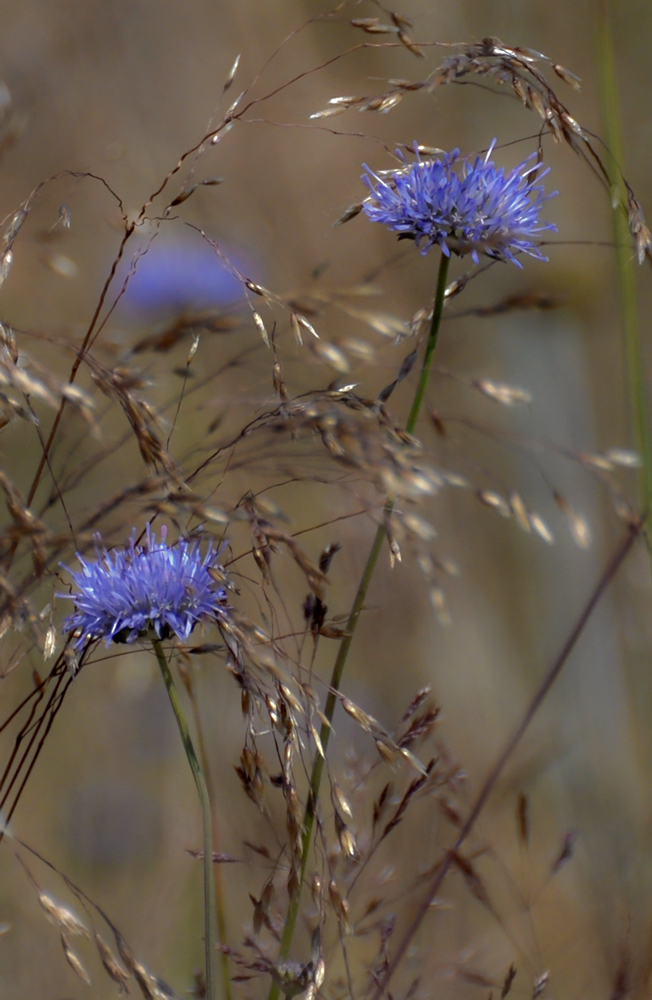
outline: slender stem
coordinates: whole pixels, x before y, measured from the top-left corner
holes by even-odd
[[[338,698],[341,681],[355,633],[370,585],[387,532],[387,527],[394,505],[394,500],[389,497],[385,505],[383,522],[379,525],[360,580],[347,623],[347,635],[341,642],[331,677],[329,691],[324,712],[326,721],[322,725],[320,733],[321,744],[325,755],[331,735],[331,724]],[[310,789],[304,817],[300,874],[296,890],[291,896],[286,917],[279,955],[281,962],[288,958],[293,938],[299,910],[301,892],[309,855],[319,793],[325,762],[324,756],[317,754],[313,763],[310,781]],[[420,375],[406,426],[408,434],[414,431],[425,395],[442,318],[447,277],[450,258],[441,254],[432,320]],[[268,1000],[277,1000],[280,990],[278,985],[273,981]]]
[[[201,720],[201,716],[191,673],[187,674],[187,686],[194,718],[201,765],[205,778],[210,800],[213,837],[213,850],[220,852],[218,832],[218,819],[215,803],[214,787],[212,781]],[[227,920],[222,873],[222,866],[218,863],[213,865],[213,876],[216,906],[218,940],[220,944],[225,945],[228,937]],[[220,954],[220,962],[223,994],[224,1000],[231,1000],[231,985],[228,955],[223,950]]]
[[[380,1000],[386,992],[390,982],[424,920],[462,848],[468,839],[498,781],[555,682],[561,673],[601,599],[643,529],[647,512],[642,517],[630,524],[628,533],[618,546],[589,597],[563,646],[535,692],[519,724],[485,778],[474,800],[467,818],[461,827],[453,844],[436,867],[436,872],[422,901],[376,986],[371,1000]]]
[[[213,845],[210,801],[207,786],[195,751],[181,706],[172,674],[159,639],[153,636],[152,641],[154,650],[175,716],[184,748],[198,792],[201,807],[203,826],[203,870],[206,1000],[216,1000],[215,986],[217,977],[215,968],[216,958],[215,898],[213,876]]]
[[[446,287],[450,258],[442,253],[440,261],[432,319],[421,372],[406,425],[407,432],[412,434],[416,426],[428,383],[434,353],[438,338],[444,306]]]
[[[612,222],[613,226],[622,329],[627,375],[630,417],[636,447],[641,463],[639,471],[639,494],[641,507],[647,509],[652,498],[652,456],[650,452],[650,435],[646,402],[645,376],[638,321],[636,287],[634,271],[635,266],[631,246],[631,237],[626,216],[627,192],[621,171],[624,170],[624,158],[614,60],[614,55],[607,0],[603,0],[598,19],[598,48],[605,138],[611,154],[607,164],[613,196]],[[646,533],[649,551],[651,538],[648,526]]]

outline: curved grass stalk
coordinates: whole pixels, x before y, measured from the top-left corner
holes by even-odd
[[[359,620],[387,532],[387,525],[394,506],[394,500],[390,497],[385,504],[383,522],[379,525],[366,562],[351,609],[347,623],[347,635],[341,642],[330,680],[329,692],[324,711],[326,721],[322,724],[320,735],[321,744],[325,755],[332,730],[331,724],[338,698],[342,678]],[[279,954],[279,961],[284,962],[289,956],[299,911],[300,899],[311,845],[318,799],[325,763],[325,757],[317,753],[312,767],[309,793],[304,816],[300,872],[296,890],[292,893],[286,917]],[[442,253],[440,261],[432,319],[420,375],[406,425],[407,433],[413,433],[423,404],[441,324],[450,257]],[[280,986],[274,981],[269,993],[269,1000],[278,1000]]]

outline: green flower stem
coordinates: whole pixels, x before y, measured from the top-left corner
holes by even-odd
[[[626,361],[630,415],[636,448],[641,462],[639,473],[639,490],[641,508],[647,513],[652,499],[652,456],[650,450],[650,435],[646,403],[645,376],[638,323],[635,276],[630,234],[626,214],[627,196],[622,174],[624,162],[612,37],[610,25],[608,3],[603,0],[598,17],[598,44],[605,139],[611,154],[607,162],[610,181],[614,198],[612,215],[624,349]],[[649,523],[646,527],[646,543],[652,556],[652,541]]]
[[[220,850],[218,831],[218,818],[215,807],[215,797],[204,737],[200,711],[196,696],[192,675],[188,673],[186,680],[191,703],[197,736],[201,766],[207,785],[211,807],[211,816],[213,835],[213,847],[216,852]],[[228,938],[228,928],[222,874],[222,867],[219,863],[213,865],[214,886],[216,907],[218,938],[220,944],[225,945]],[[220,952],[220,963],[223,994],[224,1000],[231,1000],[231,985],[229,965],[229,958],[226,952]]]
[[[407,432],[411,434],[414,432],[422,405],[430,375],[431,366],[438,338],[444,306],[446,287],[450,258],[442,253],[439,268],[432,320],[421,372],[406,425]]]
[[[324,713],[326,720],[321,727],[320,738],[325,756],[332,731],[331,724],[338,698],[341,681],[355,633],[387,531],[387,527],[394,505],[394,500],[390,497],[385,504],[383,522],[379,525],[360,580],[347,623],[347,635],[341,642],[331,677],[329,691]],[[288,959],[299,911],[300,898],[309,856],[319,792],[325,764],[324,756],[317,754],[312,767],[309,794],[304,816],[300,876],[297,889],[291,896],[286,917],[279,955],[280,962]],[[420,375],[406,426],[408,433],[413,433],[421,410],[429,378],[441,323],[450,258],[442,253],[440,262],[432,320]],[[269,994],[269,1000],[278,1000],[280,989],[277,983],[273,981]]]
[[[175,716],[184,748],[198,792],[201,807],[203,826],[203,875],[206,1000],[215,1000],[216,968],[216,936],[215,915],[216,911],[213,875],[213,844],[210,800],[205,780],[195,751],[181,706],[172,674],[159,639],[153,636],[152,641],[154,650]]]

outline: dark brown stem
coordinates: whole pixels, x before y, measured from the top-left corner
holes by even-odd
[[[504,769],[561,672],[597,605],[644,527],[645,517],[631,524],[627,536],[620,544],[603,572],[564,644],[548,671],[527,708],[523,718],[486,777],[467,817],[455,841],[437,867],[437,871],[429,888],[384,974],[378,983],[371,1000],[380,1000],[421,925],[462,847],[466,842]]]

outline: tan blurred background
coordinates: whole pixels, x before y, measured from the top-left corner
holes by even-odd
[[[577,121],[599,134],[602,129],[596,35],[602,8],[597,1],[457,0],[448,4],[405,0],[401,7],[427,57],[421,61],[402,46],[338,54],[362,41],[378,40],[349,26],[349,18],[385,15],[373,5],[353,4],[327,20],[322,2],[127,0],[5,3],[0,3],[0,78],[5,82],[0,217],[10,216],[42,180],[64,171],[87,171],[105,179],[131,216],[245,87],[257,99],[304,72],[316,70],[259,104],[197,163],[195,179],[224,177],[223,186],[199,188],[159,239],[172,253],[166,280],[172,286],[185,265],[188,282],[215,264],[209,248],[184,222],[201,227],[249,277],[281,295],[357,284],[376,272],[373,307],[407,320],[432,297],[435,263],[361,218],[333,229],[346,207],[362,198],[361,165],[392,167],[388,149],[414,141],[471,154],[498,139],[497,161],[514,167],[536,147],[537,119],[507,93],[467,84],[410,95],[388,115],[348,113],[331,119],[310,120],[333,96],[380,93],[388,78],[424,79],[451,51],[430,43],[465,43],[488,35],[541,51],[582,77],[581,94],[550,78]],[[455,378],[434,376],[428,401],[450,423],[446,441],[424,420],[421,436],[437,462],[502,495],[513,487],[551,528],[553,546],[483,506],[470,491],[445,491],[424,508],[438,532],[434,551],[459,565],[460,575],[443,579],[453,625],[440,627],[413,559],[378,571],[345,683],[347,693],[389,728],[420,685],[431,684],[444,716],[439,733],[476,788],[575,620],[622,528],[607,490],[585,468],[548,445],[586,453],[631,447],[608,196],[578,157],[546,138],[547,187],[559,192],[543,214],[557,225],[547,263],[493,267],[451,305],[451,313],[529,293],[551,297],[558,308],[446,321],[436,363],[458,376],[510,383],[532,393],[531,405],[504,409]],[[418,942],[433,952],[421,995],[486,995],[486,988],[456,975],[458,964],[500,982],[511,960],[520,968],[513,995],[530,996],[536,978],[551,969],[550,995],[610,997],[625,948],[636,995],[647,995],[652,926],[650,844],[652,777],[649,560],[641,546],[606,597],[496,793],[478,836],[497,913],[490,915],[452,883],[443,894],[454,909],[437,917],[440,936]],[[199,825],[192,783],[150,654],[136,650],[85,670],[71,689],[14,820],[18,834],[83,887],[124,932],[144,962],[182,995],[201,960],[198,867],[184,849],[198,846]],[[79,344],[120,241],[115,202],[98,182],[63,176],[44,187],[15,245],[15,265],[0,293],[0,319],[25,333],[18,346],[64,378],[71,359],[31,335],[37,333]],[[90,956],[91,991],[74,976],[7,842],[0,855],[0,993],[9,1000],[115,995],[115,989]],[[632,0],[611,9],[628,179],[645,210],[651,203],[651,5]],[[251,344],[251,354],[202,395],[200,411],[181,410],[179,455],[198,445],[211,414],[236,428],[272,396],[269,360],[245,308],[237,331],[201,340],[197,370],[216,370]],[[199,677],[219,798],[222,849],[240,856],[242,841],[263,838],[265,826],[234,776],[243,732],[235,684],[222,670],[206,666]],[[183,303],[183,291],[154,309],[137,298],[137,274],[131,293],[109,319],[95,350],[107,365],[124,361],[134,341],[156,331],[180,308],[211,305],[210,277]],[[312,533],[305,542],[314,559],[330,540],[344,545],[330,572],[332,610],[346,613],[374,526],[363,518]],[[377,351],[374,364],[355,364],[351,375],[369,397],[392,379],[408,349],[332,308],[318,320],[325,339],[363,338]],[[355,496],[301,482],[272,494],[298,531],[355,508]],[[126,447],[73,495],[71,513],[77,520],[135,474],[138,452]],[[177,398],[188,342],[170,355],[145,354],[134,359],[154,382],[150,397],[157,405]],[[325,385],[334,376],[293,344],[286,325],[280,340],[290,394]],[[25,492],[39,451],[25,424],[4,430],[2,463]],[[252,864],[225,872],[235,944],[252,915],[244,887],[258,889],[264,874]],[[434,861],[433,820],[424,807],[397,840],[410,868]],[[575,546],[554,490],[585,518],[594,539],[587,550]],[[529,851],[517,842],[515,810],[519,791],[531,798],[533,833]],[[642,339],[649,363],[650,268],[637,271]],[[234,472],[226,491],[231,502],[275,471],[264,468]],[[577,830],[576,857],[552,880],[549,870],[569,830]],[[305,590],[290,568],[284,583],[297,621]],[[4,718],[21,686],[12,674],[0,687]],[[411,392],[409,381],[391,399],[393,411],[404,420]],[[627,497],[636,498],[636,473],[626,470],[616,477]],[[342,722],[335,760],[359,737]],[[224,81],[237,54],[242,58],[230,93],[220,102]],[[56,896],[64,891],[52,874],[29,864]],[[245,996],[265,996],[265,978],[240,986]],[[333,653],[322,644],[318,667],[326,678]],[[55,582],[34,600],[42,607],[62,585]],[[261,608],[244,582],[251,615]],[[79,441],[87,457],[96,443]]]

